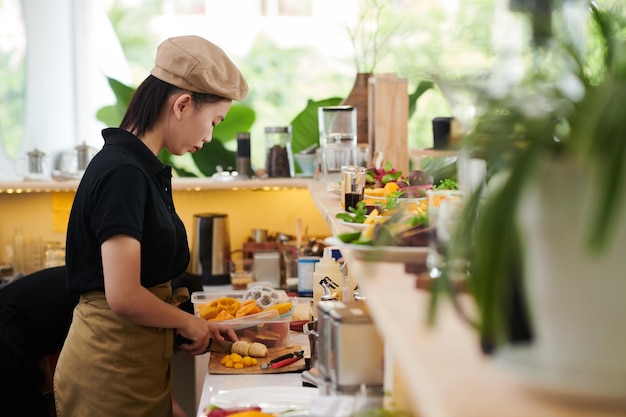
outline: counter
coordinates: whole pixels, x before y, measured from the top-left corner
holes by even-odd
[[[206,372],[204,379],[197,413],[197,417],[201,417],[205,406],[210,405],[211,401],[211,397],[220,393],[242,388],[270,386],[275,387],[291,386],[294,387],[303,387],[302,382],[301,373],[281,373],[262,375],[263,374],[243,375],[212,375]],[[290,343],[300,345],[305,351],[305,357],[310,357],[310,353],[308,337],[302,333],[292,332],[290,335]],[[204,355],[207,364],[205,369],[208,369],[209,354]]]
[[[481,352],[477,333],[461,319],[447,300],[441,300],[435,326],[427,324],[429,292],[417,288],[416,275],[406,272],[404,264],[387,262],[367,262],[352,258],[346,250],[346,257],[350,271],[358,281],[361,294],[365,296],[376,326],[385,341],[386,361],[385,388],[392,393],[392,401],[401,409],[409,410],[417,417],[611,417],[626,416],[626,405],[602,402],[545,392],[528,386],[512,372]],[[206,375],[206,366],[200,406],[208,404],[212,395],[222,391],[248,386],[269,385],[286,385],[301,386],[300,374],[292,374],[251,377]],[[308,186],[316,208],[327,223],[334,236],[348,229],[336,222],[335,215],[340,209],[340,198],[338,194],[326,191],[321,183],[312,180]],[[471,308],[471,299],[461,300]]]
[[[503,365],[482,354],[477,334],[470,325],[461,319],[447,299],[441,299],[435,326],[427,325],[429,292],[417,288],[416,276],[406,272],[403,263],[361,261],[351,256],[348,250],[344,254],[351,272],[358,282],[361,294],[365,296],[377,328],[384,340],[388,363],[393,363],[386,375],[386,389],[391,390],[396,404],[413,412],[415,416],[424,417],[607,417],[626,416],[626,404],[609,403],[545,392],[530,387]],[[334,217],[340,208],[339,196],[325,191],[319,183],[311,183],[310,190],[317,208],[328,223],[334,235],[344,230]],[[464,303],[471,309],[471,300],[463,299]]]

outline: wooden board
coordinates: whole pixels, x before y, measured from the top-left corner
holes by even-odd
[[[368,120],[369,124],[368,139],[372,161],[376,160],[378,154],[383,153],[383,161],[389,161],[394,168],[405,173],[409,172],[408,143],[408,80],[404,78],[398,78],[396,74],[375,74],[368,79]]]
[[[258,362],[258,366],[245,367],[241,369],[229,368],[226,367],[220,363],[221,360],[227,353],[211,352],[208,366],[210,374],[218,375],[216,374],[269,374],[278,373],[297,372],[305,370],[306,366],[304,358],[281,368],[264,370],[260,368],[260,365],[266,363],[279,356],[302,349],[300,345],[291,345],[283,347],[269,348],[267,358],[257,358]]]

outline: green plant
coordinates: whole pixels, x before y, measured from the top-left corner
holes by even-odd
[[[520,99],[517,90],[504,97],[483,97],[485,110],[473,132],[465,139],[464,146],[489,163],[491,183],[487,191],[481,187],[469,196],[448,252],[450,257],[467,259],[467,286],[476,303],[478,314],[474,321],[484,340],[491,344],[506,343],[509,337],[510,305],[519,277],[524,274],[520,269],[523,250],[516,224],[519,203],[526,186],[537,179],[536,170],[541,163],[562,158],[569,158],[590,169],[596,184],[593,215],[588,220],[589,235],[586,243],[590,254],[600,254],[610,247],[617,218],[622,215],[621,190],[626,167],[624,159],[626,152],[626,120],[622,114],[626,104],[626,37],[623,32],[624,20],[618,15],[598,9],[593,3],[590,7],[591,18],[589,22],[593,34],[585,53],[554,31],[549,43],[563,45],[560,51],[570,67],[553,83],[541,72],[532,73],[523,86],[524,91],[533,93]],[[457,271],[447,266],[431,297],[431,316],[433,320],[440,290],[454,294],[452,278]],[[542,112],[528,105],[529,101],[543,105]],[[562,89],[564,78],[576,89]]]
[[[213,132],[213,140],[191,156],[185,155],[181,157],[172,155],[166,150],[161,151],[158,156],[162,162],[171,165],[178,176],[185,177],[212,176],[220,165],[223,169],[234,168],[236,161],[236,152],[227,148],[226,144],[235,140],[238,132],[248,132],[255,120],[255,113],[253,109],[241,103],[234,103],[223,122],[216,126]],[[107,79],[117,101],[113,104],[98,110],[96,117],[108,126],[119,126],[132,97],[135,89],[113,78]]]

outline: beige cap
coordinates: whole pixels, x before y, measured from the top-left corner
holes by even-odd
[[[198,36],[182,36],[169,38],[158,46],[154,67],[150,73],[157,78],[180,88],[199,93],[211,94],[234,100],[241,101],[246,97],[248,90],[248,85],[238,69],[221,48],[205,39]]]

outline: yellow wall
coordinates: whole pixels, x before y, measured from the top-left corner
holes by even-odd
[[[295,235],[296,218],[301,218],[310,235],[321,236],[330,236],[330,231],[326,222],[317,209],[307,189],[290,189],[275,190],[225,190],[174,191],[174,199],[177,211],[184,222],[190,239],[192,234],[193,215],[197,213],[223,213],[228,214],[232,250],[239,249],[251,234],[251,230],[257,228],[266,229],[271,233],[280,232]],[[31,241],[40,237],[42,241],[65,241],[65,227],[74,192],[43,192],[42,193],[0,194],[0,263],[7,263],[8,257],[5,247],[11,244],[16,226],[22,227],[25,241]]]

